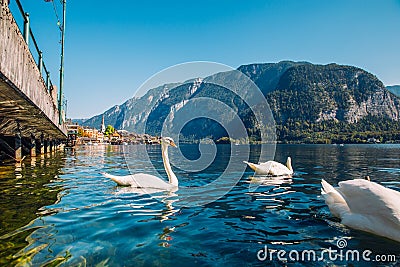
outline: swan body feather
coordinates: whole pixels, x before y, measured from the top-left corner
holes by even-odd
[[[287,160],[286,166],[281,163],[274,161],[269,161],[262,163],[257,164],[244,161],[248,166],[256,172],[256,174],[262,175],[281,176],[289,176],[293,174],[293,170],[291,164],[291,159],[289,156]]]
[[[332,214],[336,217],[340,218],[342,223],[348,227],[368,232],[400,242],[400,192],[385,187],[377,183],[362,179],[355,179],[346,181],[339,182],[339,187],[333,187],[323,179],[321,182],[322,186],[321,193]]]
[[[165,189],[171,189],[175,187],[177,187],[176,186],[169,183],[156,176],[154,176],[149,174],[141,173],[123,176],[119,176],[113,175],[106,173],[102,173],[105,177],[109,178],[119,185],[122,186],[129,186],[138,188],[142,188]]]

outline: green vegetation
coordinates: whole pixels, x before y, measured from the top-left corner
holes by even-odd
[[[336,121],[325,121],[318,123],[314,123],[307,121],[299,122],[301,121],[288,120],[288,122],[283,125],[277,125],[277,132],[278,140],[283,143],[319,143],[323,144],[338,143],[366,143],[371,141],[370,139],[374,138],[380,142],[400,142],[400,122],[394,122],[389,119],[385,119],[374,117],[366,117],[356,123],[351,124],[349,123]]]
[[[109,124],[106,128],[105,132],[105,136],[107,136],[112,135],[115,131],[114,127],[110,125]]]

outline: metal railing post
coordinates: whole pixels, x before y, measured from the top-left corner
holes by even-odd
[[[38,65],[39,71],[42,75],[43,69],[43,55],[42,51],[40,51],[38,52],[39,56],[39,60]]]
[[[30,22],[29,13],[25,13],[24,16],[24,38],[27,45],[29,45],[29,41],[30,27]]]
[[[45,79],[45,83],[48,91],[51,95],[54,88],[51,80],[50,73],[47,69],[45,63],[43,59],[43,54],[39,47],[37,43],[33,32],[30,26],[30,20],[29,13],[25,12],[21,4],[20,0],[15,0],[16,3],[23,18],[24,23],[23,28],[23,37],[33,57],[32,51],[34,47],[39,56],[39,60],[37,64],[39,70],[41,74],[46,73],[46,78],[43,74],[41,79]],[[59,93],[56,97],[56,103],[59,113],[59,123],[60,125],[64,123],[64,119],[63,114],[66,114],[63,110],[64,106],[63,83],[64,85],[64,49],[65,29],[66,7],[66,0],[61,0],[63,7],[63,18],[62,25],[60,28],[62,36],[61,37],[61,51],[60,74],[60,84]],[[32,50],[29,47],[29,41],[33,42]]]
[[[50,92],[50,72],[48,71],[46,71],[46,86],[49,92]]]

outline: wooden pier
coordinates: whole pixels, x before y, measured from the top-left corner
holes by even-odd
[[[62,117],[59,112],[59,96],[57,96],[57,88],[43,78],[43,62],[41,57],[36,63],[27,43],[29,39],[29,34],[32,34],[28,26],[28,33],[22,33],[19,28],[8,7],[8,0],[0,0],[0,153],[13,158],[17,161],[21,161],[25,155],[35,156],[39,154],[50,152],[60,147],[62,141],[66,139],[67,135],[67,131],[64,123]]]

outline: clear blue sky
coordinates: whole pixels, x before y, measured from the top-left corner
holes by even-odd
[[[276,62],[283,60],[306,61],[320,64],[335,63],[357,66],[373,73],[387,85],[400,84],[400,0],[338,0],[332,1],[310,0],[253,0],[151,1],[117,1],[67,0],[65,63],[65,95],[68,101],[68,118],[87,118],[101,113],[113,106],[122,103],[133,96],[141,84],[154,74],[175,64],[191,61],[210,61],[222,63],[236,68],[242,64]],[[32,28],[44,53],[46,62],[55,82],[58,83],[60,39],[53,3],[42,0],[20,0],[26,11],[30,13]],[[60,0],[54,0],[58,14],[62,15]],[[15,9],[15,3],[11,0],[11,8]]]

